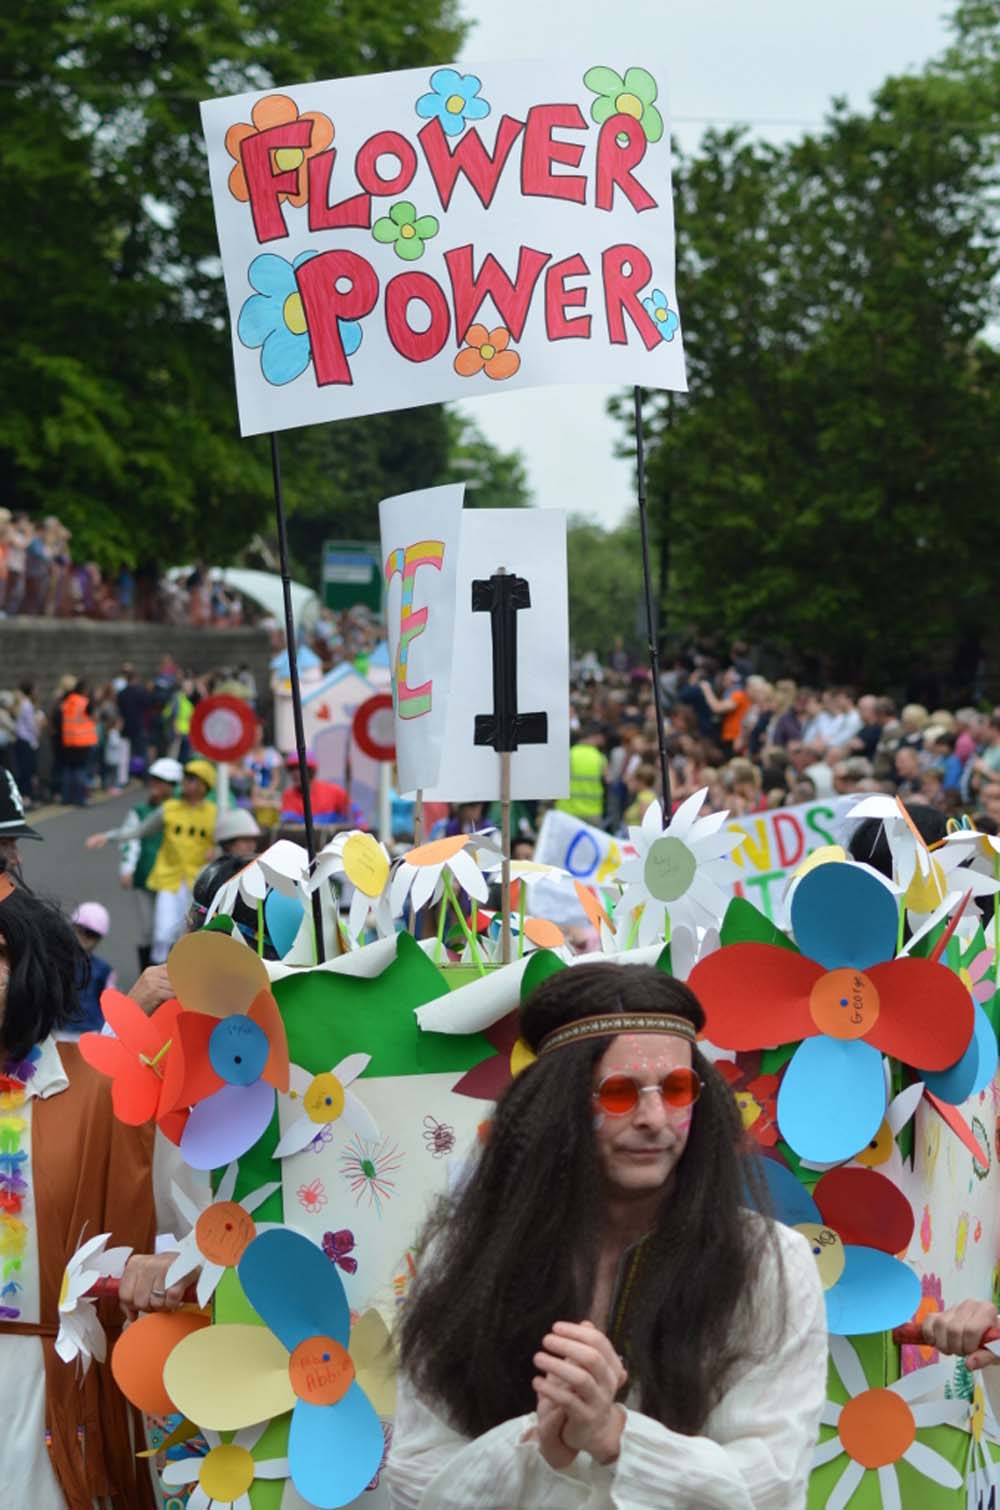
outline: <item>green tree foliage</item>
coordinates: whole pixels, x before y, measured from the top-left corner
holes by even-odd
[[[570,600],[570,634],[573,650],[578,656],[594,649],[603,661],[620,636],[627,645],[636,646],[639,642],[640,611],[642,599],[642,574],[638,525],[630,520],[612,530],[581,518],[572,518],[568,532],[568,557]]]
[[[271,487],[267,441],[238,439],[230,346],[198,104],[207,97],[288,82],[416,66],[453,56],[464,34],[452,0],[111,0],[6,0],[0,11],[0,77],[3,81],[4,128],[0,142],[0,245],[0,497],[6,505],[59,514],[74,531],[74,551],[103,560],[230,558],[269,514]],[[448,422],[439,409],[430,408],[291,435],[285,441],[287,494],[296,507],[324,511],[327,534],[354,532],[360,515],[372,530],[371,501],[387,477],[414,488],[439,480],[448,463]]]
[[[939,67],[885,83],[865,115],[836,102],[824,131],[782,149],[752,142],[737,132],[714,133],[678,168],[679,292],[689,367],[691,394],[660,400],[651,416],[650,498],[654,528],[671,561],[664,608],[674,631],[753,638],[789,663],[852,679],[903,679],[928,660],[940,671],[975,651],[994,615],[1000,548],[993,523],[1000,498],[1000,360],[987,335],[996,311],[998,236],[994,204],[1000,71],[1000,5],[977,3],[959,7],[956,45]],[[986,67],[992,67],[993,95],[981,88]]]

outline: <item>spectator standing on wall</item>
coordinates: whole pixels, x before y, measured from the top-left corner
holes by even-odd
[[[35,688],[33,681],[24,681],[20,687],[20,700],[17,711],[15,725],[14,764],[15,777],[22,796],[29,805],[35,801],[40,730],[44,722],[44,715],[34,706]]]

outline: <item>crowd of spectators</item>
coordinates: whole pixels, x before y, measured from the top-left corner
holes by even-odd
[[[202,697],[222,690],[243,697],[254,707],[259,693],[253,673],[246,664],[201,675],[188,674],[166,654],[155,677],[142,678],[131,664],[125,662],[111,682],[95,686],[71,671],[59,678],[54,698],[43,704],[32,681],[22,682],[18,688],[0,690],[0,764],[11,769],[27,808],[49,801],[85,806],[91,793],[99,788],[115,795],[134,777],[142,777],[154,759],[167,755],[183,762],[192,754],[189,733],[195,706]]]
[[[924,803],[953,818],[969,814],[981,830],[995,832],[1000,824],[1000,707],[926,707],[848,686],[810,687],[788,678],[769,681],[737,650],[723,666],[696,655],[683,656],[661,674],[673,803],[706,786],[710,809],[743,814],[841,796],[880,791]],[[571,724],[575,746],[596,748],[604,762],[576,755],[579,770],[599,769],[603,792],[600,810],[581,813],[578,804],[566,804],[579,815],[615,831],[639,820],[650,802],[661,795],[660,762],[650,674],[618,651],[606,666],[590,655],[574,667]]]
[[[224,585],[220,574],[199,563],[189,571],[160,574],[152,565],[133,570],[125,565],[113,572],[103,572],[94,561],[74,561],[71,548],[71,532],[53,515],[38,521],[0,506],[0,619],[26,616],[160,622],[175,625],[234,627],[244,623],[245,605],[241,595]]]

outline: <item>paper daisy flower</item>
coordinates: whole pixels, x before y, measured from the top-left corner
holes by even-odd
[[[103,1362],[106,1355],[106,1337],[96,1310],[97,1300],[88,1298],[87,1293],[99,1278],[106,1277],[121,1278],[132,1251],[131,1247],[105,1248],[111,1234],[105,1233],[91,1239],[80,1247],[70,1259],[64,1271],[58,1301],[59,1327],[54,1348],[61,1359],[68,1363],[78,1358],[82,1360],[82,1371],[86,1372],[93,1358]]]
[[[288,1458],[261,1460],[253,1459],[252,1451],[270,1422],[263,1422],[236,1432],[230,1441],[224,1443],[219,1434],[209,1429],[201,1431],[210,1449],[206,1455],[169,1460],[160,1476],[165,1486],[178,1488],[191,1484],[195,1485],[187,1501],[187,1510],[208,1510],[214,1506],[232,1506],[234,1510],[251,1510],[250,1488],[256,1479],[284,1479],[289,1475]]]
[[[168,1356],[162,1379],[171,1401],[191,1420],[216,1431],[241,1429],[260,1420],[291,1412],[287,1466],[297,1490],[309,1502],[318,1506],[345,1505],[364,1490],[380,1466],[385,1448],[381,1421],[359,1382],[360,1370],[350,1345],[351,1317],[337,1268],[304,1236],[281,1228],[260,1234],[245,1252],[237,1270],[244,1294],[264,1325],[224,1324],[210,1326],[184,1339]]]
[[[226,1269],[236,1267],[244,1252],[258,1233],[251,1214],[280,1187],[280,1181],[271,1182],[250,1193],[237,1202],[233,1200],[239,1165],[235,1161],[227,1167],[218,1188],[215,1201],[201,1211],[175,1182],[172,1187],[175,1203],[191,1227],[165,1277],[164,1285],[167,1289],[200,1267],[201,1271],[197,1284],[197,1302],[202,1309],[207,1305]]]
[[[813,1457],[813,1469],[847,1455],[848,1465],[827,1501],[828,1510],[845,1508],[868,1473],[876,1473],[883,1510],[901,1510],[902,1503],[896,1466],[902,1460],[931,1481],[947,1489],[960,1489],[963,1481],[956,1469],[937,1451],[918,1440],[919,1428],[954,1423],[954,1401],[938,1400],[911,1405],[941,1387],[952,1371],[949,1364],[937,1364],[915,1371],[886,1388],[870,1388],[854,1347],[843,1337],[830,1337],[831,1356],[849,1398],[844,1406],[827,1400],[821,1418],[823,1425],[836,1427],[836,1434],[818,1446]]]
[[[726,830],[727,811],[698,817],[707,795],[707,787],[683,801],[664,830],[660,804],[655,800],[645,812],[640,826],[629,828],[630,839],[638,854],[621,865],[615,878],[625,889],[616,910],[619,934],[631,935],[634,910],[641,908],[636,941],[639,947],[653,943],[665,933],[665,920],[691,928],[717,926],[729,902],[728,889],[740,873],[729,857],[744,841],[744,835]]]
[[[362,934],[370,911],[374,917],[376,929],[380,937],[388,937],[394,932],[393,913],[389,902],[388,889],[391,862],[388,850],[373,835],[359,831],[338,834],[318,855],[309,888],[312,892],[332,878],[342,878],[351,884],[353,892],[348,919],[348,931],[352,944]]]
[[[902,801],[885,795],[871,795],[853,808],[848,816],[852,819],[876,818],[881,820],[892,860],[894,877],[904,894],[904,902],[911,921],[916,923],[928,917],[955,892],[955,900],[971,890],[974,897],[993,895],[1000,891],[1000,880],[964,863],[976,855],[982,835],[966,829],[948,836],[945,843],[931,850],[916,828]],[[970,912],[967,927],[975,922]]]
[[[458,885],[479,902],[485,903],[488,898],[488,884],[469,850],[478,835],[456,835],[427,843],[412,849],[404,855],[392,880],[390,901],[393,917],[401,915],[407,897],[413,910],[417,911],[427,903],[436,899],[450,882],[448,872]]]
[[[989,1505],[994,1494],[1000,1487],[1000,1462],[995,1461],[985,1443],[1000,1444],[1000,1427],[984,1386],[981,1374],[976,1372],[973,1377],[973,1393],[970,1401],[958,1400],[948,1402],[956,1409],[950,1423],[962,1427],[970,1436],[969,1452],[966,1464],[966,1485],[969,1506]],[[989,1350],[1000,1356],[1000,1347],[995,1343],[989,1345]]]
[[[253,907],[264,900],[270,888],[285,896],[294,897],[302,894],[307,883],[309,862],[307,852],[303,847],[288,840],[279,840],[249,863],[217,892],[208,911],[207,919],[219,913],[227,916],[240,898]]]
[[[380,1137],[378,1127],[359,1098],[349,1088],[370,1063],[370,1055],[356,1054],[343,1059],[329,1071],[314,1075],[298,1066],[290,1066],[288,1099],[302,1106],[302,1112],[284,1132],[275,1150],[274,1158],[283,1158],[296,1154],[309,1146],[324,1128],[341,1118],[350,1129],[365,1140],[376,1141]]]

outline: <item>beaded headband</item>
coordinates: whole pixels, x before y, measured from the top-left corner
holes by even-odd
[[[623,1013],[619,1014],[586,1017],[554,1030],[544,1036],[539,1045],[538,1057],[555,1049],[584,1040],[623,1033],[656,1033],[679,1037],[693,1043],[698,1035],[692,1022],[684,1018],[668,1014],[648,1014]]]

